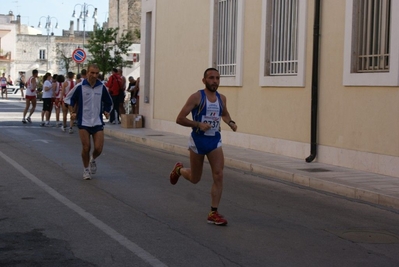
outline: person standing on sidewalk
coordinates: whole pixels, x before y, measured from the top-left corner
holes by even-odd
[[[113,109],[110,114],[110,117],[109,122],[113,124],[120,123],[119,116],[120,118],[119,105],[119,100],[120,96],[119,96],[123,82],[118,72],[118,69],[114,68],[113,67],[112,74],[107,81],[106,85],[112,98],[113,104]]]
[[[122,81],[122,86],[120,87],[119,94],[119,115],[126,114],[126,111],[124,106],[125,102],[126,92],[125,94],[126,88],[126,79],[123,75],[123,71],[122,68],[119,68],[118,71],[118,73]]]
[[[194,184],[198,183],[201,179],[203,168],[204,159],[206,155],[210,164],[213,178],[213,182],[211,190],[211,210],[208,215],[207,222],[217,225],[227,225],[227,220],[222,217],[218,212],[218,207],[221,199],[223,187],[223,179],[224,157],[221,145],[220,125],[221,119],[235,132],[238,126],[232,121],[226,105],[226,97],[217,92],[220,80],[220,76],[218,70],[214,68],[208,68],[204,73],[202,81],[205,85],[204,89],[198,91],[190,96],[177,117],[176,122],[183,126],[192,128],[189,144],[190,162],[190,168],[184,168],[181,162],[176,163],[170,175],[170,183],[174,185],[178,182],[180,175],[190,182]],[[187,118],[190,112],[192,113],[192,120]]]
[[[3,72],[2,77],[0,77],[0,84],[2,92],[1,93],[3,99],[4,97],[3,98],[4,93],[6,95],[6,99],[8,99],[7,84],[7,78],[5,76],[5,72],[4,74]]]
[[[28,80],[26,84],[25,102],[26,104],[25,108],[23,112],[23,117],[22,121],[23,123],[27,123],[27,122],[31,123],[31,116],[34,112],[36,107],[37,99],[37,84],[38,70],[36,69],[32,71],[32,75]],[[31,104],[32,104],[32,108],[31,109],[28,117],[26,119],[26,115],[29,109],[30,105]]]
[[[91,175],[96,173],[97,168],[95,160],[102,152],[104,141],[104,130],[103,113],[107,119],[113,106],[112,99],[107,89],[100,80],[97,79],[99,72],[98,65],[92,64],[88,66],[87,79],[85,79],[80,83],[74,89],[67,97],[70,104],[69,109],[72,111],[71,116],[71,120],[77,119],[78,121],[77,125],[79,129],[79,134],[82,145],[82,150],[81,154],[84,168],[83,175],[83,179],[87,180],[91,180]],[[90,136],[92,136],[94,149],[90,156],[91,144]]]

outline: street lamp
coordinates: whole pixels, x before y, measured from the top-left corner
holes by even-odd
[[[85,31],[86,19],[90,17],[89,8],[90,7],[94,8],[94,12],[93,13],[92,18],[96,19],[97,17],[97,8],[90,4],[85,3],[83,4],[77,4],[74,6],[74,10],[72,16],[72,17],[76,17],[76,7],[79,6],[80,6],[81,9],[79,17],[81,19],[83,19],[83,48],[84,50],[85,38]]]
[[[48,16],[47,17],[43,16],[39,19],[38,29],[39,27],[40,29],[42,25],[41,22],[42,18],[44,18],[46,19],[45,28],[47,31],[47,72],[49,69],[49,54],[50,56],[49,49],[49,36],[50,30],[52,27],[52,20],[55,20],[56,22],[55,28],[58,29],[58,22],[57,18]]]

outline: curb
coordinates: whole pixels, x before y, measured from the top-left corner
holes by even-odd
[[[350,198],[399,210],[399,198],[397,198],[358,188],[324,180],[305,175],[301,173],[296,173],[276,168],[255,164],[225,156],[225,166],[245,171],[250,173],[272,177],[281,180],[318,190]],[[187,155],[187,147],[167,143],[149,138],[130,135],[119,131],[107,128],[103,128],[105,134],[128,142],[132,142],[167,151],[182,155]]]

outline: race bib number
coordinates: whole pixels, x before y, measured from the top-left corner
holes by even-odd
[[[202,116],[202,123],[206,123],[210,125],[212,127],[204,133],[204,135],[209,136],[215,136],[215,134],[218,130],[219,132],[220,121],[219,117],[207,116]]]

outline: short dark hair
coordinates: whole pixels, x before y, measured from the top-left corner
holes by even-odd
[[[206,78],[206,76],[209,70],[210,71],[215,71],[219,72],[218,69],[211,67],[212,68],[207,68],[204,72],[204,78]]]
[[[89,64],[87,69],[89,70],[91,68],[99,69],[98,65],[95,63],[91,63]],[[86,71],[85,69],[85,74],[84,74],[81,72],[82,75],[86,75]]]
[[[32,75],[37,74],[38,74],[38,70],[37,69],[33,69],[35,70],[32,70]]]
[[[58,75],[57,78],[57,82],[60,82],[61,83],[65,81],[65,76],[63,75]]]
[[[87,74],[87,70],[86,69],[82,69],[81,71],[81,75],[86,75]]]
[[[114,68],[113,67],[112,72],[117,73],[118,73],[118,69],[116,68]]]

